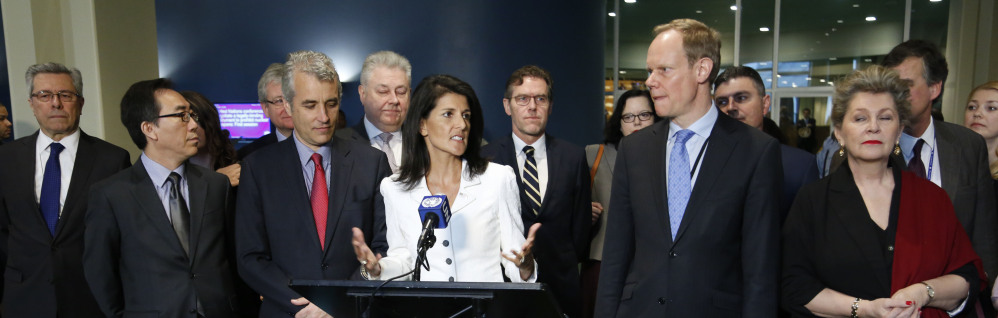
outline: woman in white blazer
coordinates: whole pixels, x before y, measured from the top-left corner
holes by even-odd
[[[411,105],[402,127],[404,154],[399,172],[381,182],[381,189],[385,202],[388,246],[388,256],[374,255],[365,243],[361,231],[355,228],[353,244],[365,278],[375,280],[386,279],[410,272],[414,267],[418,240],[422,229],[422,223],[417,209],[423,197],[433,194],[445,194],[449,200],[452,215],[447,228],[433,230],[437,241],[427,252],[428,269],[421,272],[421,281],[504,282],[504,276],[513,282],[534,282],[536,278],[536,263],[532,255],[533,236],[540,224],[533,226],[525,240],[520,214],[520,205],[515,172],[508,166],[490,163],[480,155],[483,126],[481,106],[471,86],[457,78],[447,75],[434,75],[423,79],[413,92]],[[411,274],[401,278],[411,280]]]

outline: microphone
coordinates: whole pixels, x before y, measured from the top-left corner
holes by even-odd
[[[450,220],[451,214],[448,201],[446,195],[431,195],[429,196],[424,196],[418,208],[422,222],[422,230],[419,238],[417,242],[417,251],[416,268],[414,269],[413,280],[419,282],[420,274],[420,267],[424,267],[429,270],[428,262],[426,260],[426,251],[435,244],[436,239],[434,233],[434,228],[446,228]]]

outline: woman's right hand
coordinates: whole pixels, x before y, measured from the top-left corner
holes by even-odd
[[[371,277],[380,277],[382,269],[378,261],[383,257],[379,254],[375,255],[366,243],[364,237],[362,230],[356,227],[352,227],[353,236],[352,243],[357,259],[362,265]]]
[[[894,318],[896,317],[901,318],[918,317],[920,311],[918,307],[914,306],[912,301],[887,298],[880,298],[871,301],[861,300],[859,306],[857,313],[858,317],[873,317],[878,318],[883,317]]]

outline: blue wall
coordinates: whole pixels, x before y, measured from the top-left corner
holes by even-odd
[[[251,102],[256,100],[256,82],[268,64],[284,61],[286,53],[307,48],[324,52],[332,58],[344,82],[343,108],[349,125],[356,124],[363,112],[357,92],[361,63],[367,54],[380,50],[393,50],[407,57],[413,65],[413,87],[425,76],[440,73],[455,75],[473,85],[484,108],[486,139],[491,140],[510,134],[511,125],[502,108],[501,100],[506,79],[518,67],[534,63],[549,70],[554,78],[555,102],[548,133],[581,145],[601,141],[603,121],[604,34],[605,26],[604,0],[554,1],[490,1],[468,0],[438,1],[316,1],[298,0],[284,1],[252,0],[236,1],[156,0],[160,74],[173,79],[179,88],[200,91],[216,102]]]

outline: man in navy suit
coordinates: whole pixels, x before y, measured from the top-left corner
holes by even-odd
[[[615,167],[605,245],[597,297],[596,317],[777,317],[780,230],[779,207],[782,173],[778,142],[760,131],[722,114],[712,105],[711,86],[720,65],[720,34],[699,21],[679,19],[657,27],[646,60],[649,76],[647,80],[657,115],[668,118],[622,139]]]
[[[5,268],[3,295],[3,315],[9,317],[92,317],[101,315],[100,309],[86,282],[82,268],[84,220],[88,192],[93,184],[129,166],[129,155],[124,149],[87,134],[79,126],[79,120],[84,104],[81,72],[53,62],[29,67],[26,74],[30,88],[29,102],[40,129],[33,134],[16,140],[0,148],[0,262]],[[49,189],[48,169],[57,169],[60,178],[54,179],[53,218],[44,220],[40,199],[47,197],[42,189]],[[0,122],[0,131],[10,131],[5,109]],[[53,157],[54,148],[63,149]]]
[[[534,249],[538,264],[537,281],[548,284],[553,292],[563,312],[570,317],[581,317],[581,302],[578,263],[588,258],[591,217],[591,194],[587,163],[584,149],[546,134],[545,128],[553,106],[552,81],[550,74],[542,68],[531,65],[516,70],[507,81],[503,102],[505,113],[511,117],[513,134],[482,148],[482,154],[496,163],[508,165],[517,170],[519,177],[518,182],[521,199],[521,216],[526,230],[536,223],[543,223],[542,227],[537,231]]]
[[[734,118],[748,125],[763,131],[764,117],[769,112],[770,96],[765,94],[765,86],[759,73],[750,67],[742,66],[735,66],[727,69],[714,80],[714,95],[715,105],[723,112]],[[780,206],[781,216],[781,221],[786,217],[800,187],[808,183],[818,180],[818,172],[816,160],[814,155],[800,149],[781,144],[781,156],[783,167],[783,185],[782,198]]]
[[[240,148],[237,154],[239,159],[242,160],[253,152],[267,146],[284,140],[291,136],[293,128],[293,123],[291,118],[286,111],[284,107],[284,99],[282,91],[281,78],[284,72],[284,65],[280,63],[272,63],[265,71],[258,82],[258,96],[264,115],[269,118],[271,123],[276,129],[275,133],[268,134],[261,137],[249,144]]]
[[[391,173],[385,154],[365,144],[332,137],[342,94],[341,83],[331,60],[324,54],[312,51],[300,51],[289,54],[282,83],[285,106],[294,123],[294,132],[291,138],[256,152],[244,162],[237,201],[236,235],[239,272],[247,284],[263,296],[260,317],[296,316],[301,317],[326,317],[327,313],[287,286],[290,279],[315,279],[342,280],[360,276],[360,264],[354,254],[352,244],[352,227],[360,228],[366,234],[365,241],[375,253],[388,251],[385,233],[384,202],[379,190],[380,182]]]

